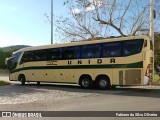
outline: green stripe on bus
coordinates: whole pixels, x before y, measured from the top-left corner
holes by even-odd
[[[26,67],[17,69],[10,72],[10,73],[21,72],[19,71],[30,70],[34,70],[49,69],[99,69],[103,68],[101,69],[106,68],[143,68],[143,61],[141,61],[139,62],[127,64],[104,64],[88,65],[74,65],[58,66],[38,66]]]

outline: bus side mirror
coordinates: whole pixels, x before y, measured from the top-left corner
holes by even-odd
[[[9,59],[10,58],[6,58],[5,61],[5,65],[7,65],[7,63]]]
[[[8,57],[10,58],[6,58],[5,61],[5,65],[8,65],[8,62],[12,60],[13,59],[15,58],[13,57]]]
[[[9,57],[11,58],[6,58],[5,63],[9,71],[13,70],[14,68],[14,57]]]

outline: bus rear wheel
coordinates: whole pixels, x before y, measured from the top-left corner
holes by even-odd
[[[21,82],[21,85],[25,85],[26,80],[24,75],[20,75],[18,80]]]
[[[82,78],[81,76],[80,83],[80,84],[82,88],[87,89],[92,88],[93,84],[93,82],[91,78],[92,77],[87,76],[83,76]]]
[[[100,89],[105,90],[110,88],[110,83],[109,79],[108,79],[105,77],[99,77],[96,83],[96,86]]]
[[[40,85],[40,82],[37,82],[37,85]]]

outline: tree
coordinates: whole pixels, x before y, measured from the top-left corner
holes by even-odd
[[[57,15],[56,20],[54,23],[56,30],[57,35],[60,36],[60,39],[69,40],[81,40],[98,38],[112,36],[126,36],[130,35],[147,34],[149,33],[149,9],[150,3],[149,5],[149,0],[145,1],[135,0],[74,0],[72,1],[68,0],[64,0],[64,7],[68,7],[68,8],[70,12],[68,17],[58,16]],[[158,8],[160,4],[159,0],[156,0],[155,8],[156,8],[158,14],[156,15],[160,15],[159,13],[159,9]],[[159,23],[157,18],[155,21],[156,24]],[[159,32],[159,27],[155,27]]]
[[[4,52],[0,49],[0,69],[3,68],[4,70],[5,64],[5,56]]]
[[[156,33],[158,34],[155,34],[155,55],[154,53],[155,61],[155,65],[160,65],[160,33]]]
[[[136,35],[136,34],[142,27],[146,22],[147,18],[146,17],[146,12],[148,9],[149,4],[147,2],[147,4],[141,1],[141,2],[130,0],[128,2],[126,1],[122,1],[114,0],[111,2],[112,1],[108,1],[108,5],[103,5],[103,9],[97,8],[99,7],[95,6],[96,13],[93,18],[93,19],[97,21],[101,24],[107,25],[110,26],[116,30],[121,36],[132,35]],[[103,17],[107,15],[107,19],[106,17]],[[105,7],[105,11],[103,10]],[[141,6],[139,5],[140,3],[141,5]],[[124,32],[125,30],[126,32],[126,33]],[[137,10],[134,9],[136,8]],[[104,12],[107,11],[109,12]]]
[[[6,69],[7,67],[5,64],[5,59],[11,56],[13,51],[3,51],[1,48],[0,50],[0,69]]]
[[[159,28],[160,24],[160,8],[159,10],[160,6],[160,0],[155,0],[155,11],[156,15],[155,13],[156,20],[155,18],[155,25],[154,23],[155,27],[155,31],[156,33],[160,33],[160,26]]]

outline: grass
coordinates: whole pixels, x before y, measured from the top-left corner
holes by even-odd
[[[155,82],[159,80],[159,75],[158,74],[154,74],[154,80]]]
[[[155,73],[154,76],[153,86],[154,85],[160,85],[160,79],[159,75]]]
[[[0,86],[9,85],[11,83],[1,80],[0,81]]]
[[[8,76],[9,73],[8,70],[4,70],[0,69],[0,76]]]

